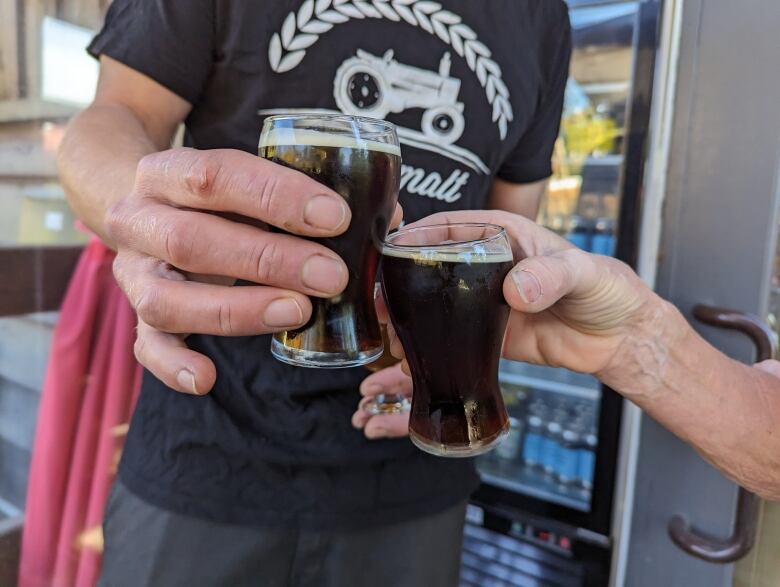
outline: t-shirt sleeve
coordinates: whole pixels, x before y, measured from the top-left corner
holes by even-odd
[[[155,80],[192,104],[198,100],[208,79],[213,62],[215,30],[214,0],[114,0],[108,10],[103,28],[86,49],[93,56],[106,55]]]
[[[547,39],[555,39],[541,49],[547,55],[542,64],[544,78],[543,89],[531,123],[497,173],[498,178],[515,183],[530,183],[548,178],[552,173],[551,163],[554,146],[559,133],[572,49],[571,27],[567,10],[563,9],[562,14],[548,33]]]

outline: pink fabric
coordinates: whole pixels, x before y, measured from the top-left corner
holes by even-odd
[[[111,268],[113,253],[94,238],[83,252],[67,292],[53,338],[39,412],[27,497],[19,583],[19,587],[92,587],[99,575],[100,553],[93,549],[79,547],[78,539],[82,532],[100,526],[106,501],[114,477],[113,464],[123,439],[112,432],[115,426],[128,422],[140,387],[140,368],[133,356],[135,315],[113,278]]]

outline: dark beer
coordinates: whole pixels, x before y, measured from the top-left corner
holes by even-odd
[[[382,354],[382,337],[374,306],[374,284],[383,241],[387,233],[398,196],[400,177],[400,152],[398,146],[371,141],[358,141],[351,137],[310,130],[296,130],[292,132],[264,132],[259,149],[260,156],[303,173],[336,191],[347,201],[352,213],[351,222],[346,232],[334,238],[310,239],[331,249],[343,259],[349,271],[349,282],[343,293],[333,299],[312,298],[312,317],[301,329],[274,334],[272,351],[279,360],[305,366],[330,367],[356,366],[370,361]]]
[[[510,309],[502,296],[503,280],[513,265],[511,253],[482,254],[417,251],[404,252],[385,248],[383,259],[383,284],[392,321],[405,351],[412,375],[414,387],[409,428],[412,441],[422,449],[441,456],[472,456],[488,450],[497,444],[508,429],[508,420],[497,378],[502,341]]]

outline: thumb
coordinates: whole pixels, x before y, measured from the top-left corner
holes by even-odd
[[[597,281],[598,277],[589,255],[577,249],[567,249],[550,254],[526,258],[515,266],[504,281],[503,291],[506,300],[513,309],[526,313],[537,313],[549,308],[565,296],[574,295],[588,291]]]

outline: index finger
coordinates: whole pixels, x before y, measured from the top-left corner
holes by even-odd
[[[145,195],[182,207],[237,214],[262,221],[294,234],[323,237],[339,234],[346,229],[351,218],[351,212],[344,198],[331,189],[299,172],[248,153],[230,149],[205,150],[185,149],[173,149],[146,156],[139,163],[136,175],[136,190]]]

